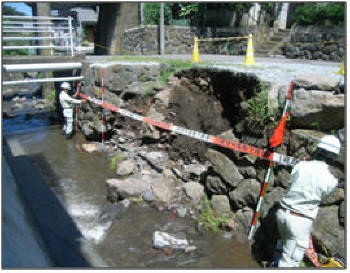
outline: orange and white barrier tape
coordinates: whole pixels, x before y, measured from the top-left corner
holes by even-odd
[[[142,116],[120,108],[106,102],[91,97],[87,95],[82,93],[77,93],[80,97],[98,105],[105,109],[115,112],[119,113],[124,116],[158,127],[162,129],[183,135],[205,142],[210,143],[239,152],[250,154],[262,159],[275,162],[282,165],[287,165],[294,166],[298,161],[298,159],[275,152],[271,152],[267,149],[259,148],[249,145],[225,139],[215,136],[196,131],[191,130],[178,126],[168,123],[153,120],[147,117]]]

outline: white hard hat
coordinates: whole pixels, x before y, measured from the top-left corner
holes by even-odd
[[[338,138],[332,135],[326,135],[320,139],[317,146],[318,149],[322,149],[335,154],[339,154],[341,145],[340,146],[340,142]]]
[[[61,89],[70,90],[71,90],[71,85],[67,82],[63,82],[60,86]]]

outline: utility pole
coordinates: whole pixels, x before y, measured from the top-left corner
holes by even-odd
[[[143,13],[144,4],[142,1],[140,4],[140,15],[141,27],[145,26],[144,25],[144,11]]]
[[[162,3],[164,2],[160,3],[160,55],[164,55],[164,3]]]

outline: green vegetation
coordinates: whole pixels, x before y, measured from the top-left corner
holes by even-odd
[[[261,124],[265,124],[272,120],[277,113],[271,109],[269,105],[268,96],[268,90],[266,86],[264,84],[260,83],[257,87],[256,95],[252,98],[248,100],[249,107],[248,110],[248,118],[251,120]]]
[[[201,201],[201,214],[198,219],[198,222],[202,222],[207,230],[210,231],[217,233],[220,231],[220,226],[225,223],[226,223],[227,219],[226,217],[217,213],[211,208],[211,204],[207,197],[205,196]]]
[[[13,7],[9,6],[8,7],[5,3],[2,8],[2,14],[5,15],[15,15],[24,16],[25,14],[25,13],[18,11]]]
[[[154,2],[149,2],[144,4],[144,8],[143,8],[145,19],[145,24],[148,25],[157,25],[159,24],[160,16],[160,3]],[[171,9],[172,3],[164,3],[164,24],[167,25],[172,24],[172,13]]]
[[[327,26],[340,25],[344,25],[345,11],[345,3],[306,3],[296,8],[296,9],[292,17],[292,22],[297,25],[316,25]]]
[[[169,66],[169,68],[165,70],[162,70],[160,74],[160,80],[165,83],[168,83],[168,80],[170,76],[181,70],[188,69],[194,66],[194,64],[189,61],[177,60],[163,60],[163,62]]]
[[[121,154],[116,154],[116,155],[110,158],[109,157],[110,164],[110,168],[111,170],[115,170],[117,166],[117,163],[120,161],[124,160],[126,158]]]

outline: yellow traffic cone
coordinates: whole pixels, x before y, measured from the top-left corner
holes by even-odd
[[[336,73],[338,74],[344,75],[344,60],[342,63],[342,67],[339,72]]]
[[[244,64],[247,65],[256,65],[254,58],[254,54],[252,38],[252,34],[249,34],[248,37],[247,51],[246,52],[245,60]]]
[[[198,63],[200,61],[199,56],[199,52],[198,39],[196,35],[194,38],[194,43],[193,52],[191,58],[191,62],[196,63]]]

